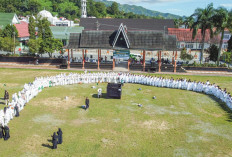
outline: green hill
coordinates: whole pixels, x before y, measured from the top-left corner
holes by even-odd
[[[120,11],[123,11],[127,13],[131,12],[135,14],[142,15],[144,15],[152,17],[164,17],[166,19],[170,19],[179,18],[180,16],[168,13],[163,13],[156,11],[150,10],[143,7],[134,5],[122,4],[118,3]],[[99,2],[103,2],[107,7],[112,5],[113,1],[103,0],[95,0],[93,1]]]

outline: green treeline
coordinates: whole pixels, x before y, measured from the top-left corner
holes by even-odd
[[[45,9],[49,11],[53,14],[53,16],[57,15],[61,17],[62,16],[73,20],[76,18],[80,18],[81,14],[81,0],[0,0],[0,12],[12,13],[12,12],[17,14],[18,15],[26,16],[27,15],[35,15],[40,11],[44,9]],[[119,10],[119,8],[118,3],[114,2],[113,2],[111,6],[106,7],[106,5],[102,2],[96,2],[93,0],[88,0],[87,3],[87,12],[88,16],[94,16],[98,18],[104,18],[108,17],[115,18],[147,18],[163,18],[161,17],[151,17],[143,15],[138,15],[131,12],[127,13],[124,12]]]

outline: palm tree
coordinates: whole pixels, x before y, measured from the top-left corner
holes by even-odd
[[[206,31],[209,30],[210,32],[210,36],[212,39],[213,35],[213,29],[214,27],[213,18],[215,11],[215,9],[213,7],[213,3],[210,3],[205,9],[199,8],[198,7],[192,15],[191,15],[195,20],[195,21],[191,27],[191,30],[193,30],[192,35],[193,40],[196,36],[199,28],[200,30],[201,28],[202,42],[202,46],[200,62],[201,64],[203,59],[204,47]]]
[[[223,41],[224,36],[224,32],[226,28],[231,29],[232,27],[232,11],[229,12],[226,8],[220,7],[217,10],[216,8],[216,13],[213,18],[214,22],[215,22],[216,32],[215,32],[216,34],[221,33],[221,37],[220,42],[218,53],[217,61],[217,65],[219,65],[219,63],[221,52]]]
[[[185,28],[191,28],[191,26],[192,26],[194,22],[194,18],[191,16],[187,17],[186,17],[183,23],[185,24]]]
[[[174,22],[175,28],[179,28],[183,23],[183,18],[181,17],[178,19],[174,19]]]

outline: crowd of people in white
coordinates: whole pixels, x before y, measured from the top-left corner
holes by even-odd
[[[86,83],[131,83],[140,84],[158,87],[171,88],[187,90],[197,92],[204,93],[208,95],[212,95],[218,98],[225,103],[232,110],[232,98],[229,92],[226,91],[226,89],[222,89],[215,84],[210,84],[209,80],[206,83],[202,82],[198,82],[185,79],[178,79],[158,77],[153,76],[139,75],[128,73],[105,72],[93,73],[88,73],[86,70],[85,73],[69,73],[68,75],[64,74],[59,74],[55,76],[39,77],[35,78],[35,80],[31,83],[25,84],[23,90],[19,91],[20,92],[12,94],[12,101],[8,103],[4,110],[0,110],[0,126],[4,127],[8,127],[8,122],[20,113],[17,112],[20,112],[28,102],[45,88],[54,86],[65,85],[77,84]]]

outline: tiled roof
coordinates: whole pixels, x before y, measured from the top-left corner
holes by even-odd
[[[12,23],[13,18],[15,14],[16,13],[0,13],[0,28],[2,29],[7,25]]]
[[[118,29],[121,23],[122,23],[127,26],[127,29],[132,31],[135,30],[157,30],[162,31],[166,28],[174,28],[174,20],[168,19],[108,19],[90,18],[81,18],[80,21],[80,26],[84,27],[86,31],[87,30],[97,30],[97,20],[99,24],[99,30],[114,30]]]
[[[17,36],[22,38],[23,37],[29,37],[30,36],[28,28],[28,23],[21,21],[21,23],[19,24],[14,24],[14,25],[16,28],[18,32],[18,35],[20,36]]]
[[[177,41],[190,42],[201,42],[202,40],[202,38],[201,29],[199,29],[195,38],[196,39],[192,39],[192,31],[189,29],[172,28],[168,28],[168,34],[171,35],[176,35],[177,39]],[[220,35],[214,36],[211,40],[210,37],[210,32],[208,29],[206,32],[205,38],[205,42],[208,43],[216,43],[220,41]]]

